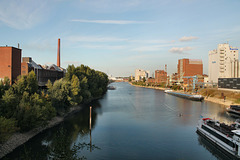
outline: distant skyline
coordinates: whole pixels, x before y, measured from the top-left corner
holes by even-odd
[[[164,64],[168,64],[168,75],[177,71],[177,65],[178,59],[186,58],[193,59],[202,59],[203,63],[203,70],[204,74],[208,74],[208,51],[216,49],[218,44],[228,42],[232,46],[240,48],[240,23],[239,19],[240,11],[240,0],[138,0],[51,0],[32,1],[30,0],[0,0],[0,47],[5,45],[17,47],[19,42],[23,57],[32,57],[34,61],[40,64],[57,64],[57,42],[59,37],[61,40],[61,65],[65,68],[70,64],[78,65],[83,64],[111,75],[116,76],[128,76],[135,74],[135,69],[141,69],[151,71],[150,76],[155,70],[164,69]]]

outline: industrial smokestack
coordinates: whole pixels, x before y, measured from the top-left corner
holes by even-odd
[[[18,50],[20,48],[20,44],[18,42]]]
[[[58,45],[57,58],[57,66],[60,67],[60,37],[58,40]]]
[[[165,72],[167,72],[167,64],[165,64]]]

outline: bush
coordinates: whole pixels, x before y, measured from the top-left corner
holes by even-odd
[[[0,143],[1,143],[7,140],[12,134],[13,133],[17,131],[19,129],[16,126],[16,121],[12,119],[8,119],[4,117],[0,116]]]

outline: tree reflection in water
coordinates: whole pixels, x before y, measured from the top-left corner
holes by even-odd
[[[49,145],[50,153],[48,159],[53,159],[53,160],[57,159],[72,160],[87,159],[83,156],[79,156],[81,150],[86,148],[87,150],[91,149],[92,150],[96,149],[100,149],[100,148],[94,145],[92,145],[89,143],[83,143],[73,144],[72,147],[70,146],[72,142],[70,137],[66,135],[67,132],[62,127],[56,134],[52,141],[53,142]]]
[[[79,143],[79,139],[84,139],[83,136],[91,136],[90,132],[89,127],[89,106],[84,106],[84,108],[79,112],[67,118],[64,122],[57,126],[46,131],[35,137],[30,141],[10,154],[3,159],[9,160],[8,159],[14,160],[15,159],[42,159],[40,160],[47,159],[86,159],[81,154],[81,150],[85,149],[89,150],[100,149],[100,148],[90,142],[91,137],[89,139],[89,143],[83,142]],[[93,132],[96,124],[97,116],[96,109],[102,108],[101,107],[97,100],[96,102],[89,104],[93,107],[91,117],[92,130]]]

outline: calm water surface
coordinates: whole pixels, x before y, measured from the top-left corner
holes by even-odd
[[[118,88],[115,90],[109,90],[105,96],[101,99],[88,105],[80,112],[76,114],[60,125],[45,132],[35,137],[24,146],[19,148],[6,158],[13,159],[29,157],[36,159],[46,159],[49,155],[49,148],[54,146],[55,143],[65,138],[56,139],[60,129],[66,131],[66,137],[68,140],[65,144],[68,149],[75,144],[91,143],[93,145],[88,145],[82,148],[78,154],[78,158],[83,156],[89,159],[100,159],[104,160],[117,159],[177,159],[181,160],[204,159],[230,159],[219,151],[207,141],[196,133],[196,125],[200,115],[217,119],[222,122],[231,123],[236,120],[226,113],[225,107],[220,105],[209,102],[197,102],[184,99],[169,95],[159,90],[135,87],[123,82],[111,84]],[[92,129],[90,136],[89,125],[89,106],[93,106],[92,117]],[[180,113],[184,116],[179,116]]]

